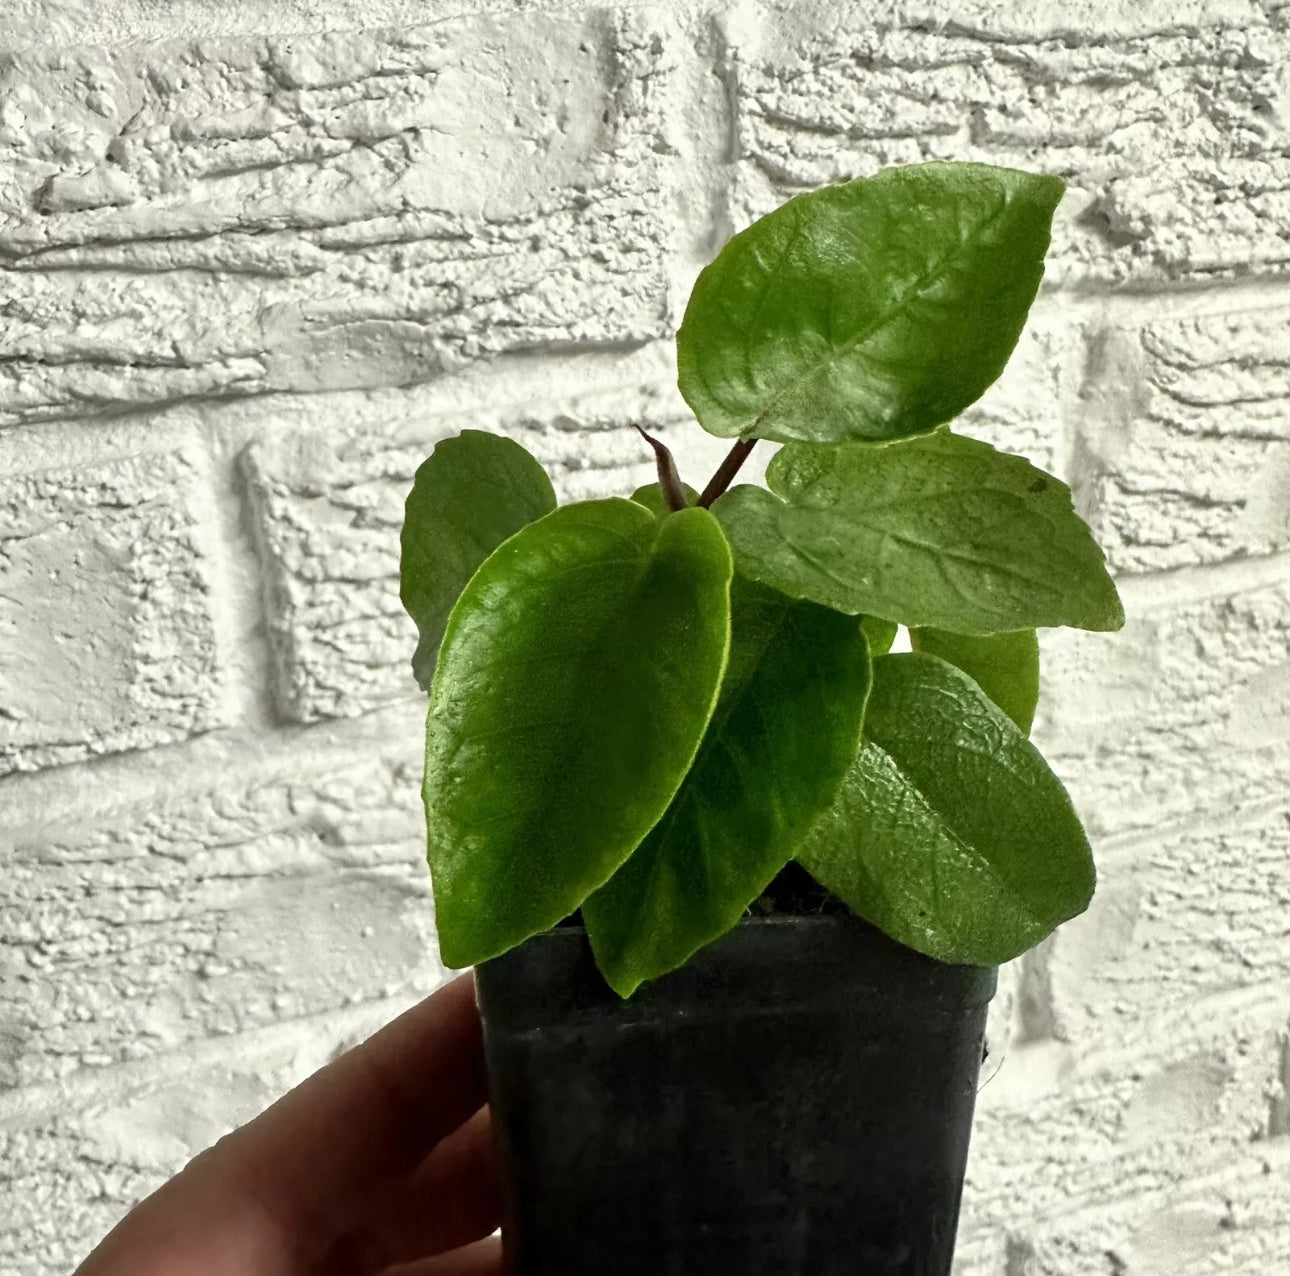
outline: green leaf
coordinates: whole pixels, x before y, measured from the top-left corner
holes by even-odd
[[[867,637],[871,656],[884,655],[890,650],[899,628],[898,624],[879,617],[866,615],[861,620],[861,628]]]
[[[793,856],[810,874],[862,916],[900,942],[943,962],[989,966],[1013,959],[1087,907],[1097,879],[1089,844],[1065,789],[1033,745],[966,674],[935,656],[913,652],[876,658],[862,745],[834,800]]]
[[[1029,736],[1039,693],[1039,646],[1035,630],[1030,629],[981,637],[975,637],[932,628],[910,630],[911,648],[945,659],[969,675],[993,702],[1005,712],[1025,735]]]
[[[924,433],[960,414],[997,379],[1015,346],[1041,280],[1053,214],[1065,188],[1060,178],[976,163],[936,161],[901,167],[796,196],[733,237],[697,278],[677,339],[678,386],[703,427],[716,436],[826,443],[887,440]]]
[[[629,997],[641,983],[682,965],[698,950],[730,930],[791,856],[793,849],[834,794],[858,746],[870,676],[866,641],[853,619],[814,604],[795,602],[776,592],[736,577],[732,585],[731,652],[720,700],[694,764],[663,818],[613,877],[582,904],[582,913],[597,965],[620,997]]]
[[[942,431],[893,444],[828,447],[794,444],[781,448],[767,467],[767,483],[776,495],[759,487],[741,484],[722,495],[712,507],[730,538],[739,572],[788,594],[853,614],[875,615],[911,627],[933,627],[976,636],[1061,624],[1092,630],[1118,630],[1125,616],[1101,549],[1073,507],[1068,486],[1020,457],[999,452],[988,444]]]
[[[662,518],[671,513],[658,482],[653,482],[637,489],[631,495],[630,499],[650,510],[658,518]],[[690,506],[695,506],[701,494],[687,484],[682,483],[682,488]]]
[[[401,538],[400,595],[404,606],[418,627],[419,641],[412,659],[413,674],[423,690],[430,688],[437,653],[450,610],[475,570],[494,549],[517,531],[556,508],[553,486],[538,461],[516,442],[502,436],[469,429],[439,442],[418,470],[407,500]]]
[[[449,617],[429,702],[423,794],[427,816],[428,850],[442,960],[454,969],[498,955],[568,916],[618,869],[665,811],[695,756],[718,696],[729,648],[731,557],[720,527],[707,509],[689,509],[661,521],[633,501],[614,498],[564,505],[503,543],[472,577]]]

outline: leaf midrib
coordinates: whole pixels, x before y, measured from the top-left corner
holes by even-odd
[[[966,550],[953,545],[921,540],[911,533],[896,530],[876,524],[862,514],[855,518],[857,526],[876,536],[895,541],[938,561],[945,560],[971,565],[999,573],[1037,587],[1049,594],[1062,593],[1050,584],[1047,572],[1041,579],[1033,579],[1016,568],[970,555]],[[784,528],[780,516],[785,511],[817,512],[778,497],[781,502],[776,521],[784,543],[797,555],[840,585],[847,585],[847,579],[818,561],[818,556],[804,549],[796,536]],[[1068,559],[1078,561],[1077,557],[1060,545],[1049,546],[1059,551]]]
[[[1035,924],[1043,926],[1044,920],[1036,916],[1027,901],[1017,891],[1013,883],[999,871],[985,853],[974,843],[966,840],[946,817],[939,805],[935,803],[902,765],[896,755],[870,737],[864,736],[864,743],[878,750],[889,760],[901,783],[916,795],[925,808],[935,820],[936,824],[949,838],[955,846],[967,854],[974,862],[983,865],[993,880],[999,883],[1013,899],[1021,901],[1018,909]]]
[[[1006,191],[999,209],[977,225],[970,236],[960,241],[955,250],[939,261],[913,284],[884,315],[848,342],[832,348],[828,356],[812,365],[781,388],[740,437],[758,437],[756,431],[764,419],[792,392],[823,369],[842,359],[858,346],[904,313],[910,300],[923,289],[938,281],[952,263],[961,257],[968,246],[974,242],[984,230],[1003,216],[1012,202]]]
[[[748,693],[767,650],[787,620],[791,606],[780,606],[778,617],[770,628],[747,677],[743,681],[718,721],[715,711],[694,759],[659,823],[645,835],[640,845],[657,834],[657,851],[650,864],[641,897],[648,898],[662,861],[662,853],[672,829],[687,801],[695,800],[688,791],[691,777],[700,771],[708,756],[715,748],[728,721]]]

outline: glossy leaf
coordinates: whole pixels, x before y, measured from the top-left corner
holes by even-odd
[[[897,623],[875,616],[867,615],[861,618],[861,627],[867,637],[871,656],[884,655],[889,651],[896,637],[899,627]]]
[[[637,488],[631,495],[630,499],[647,508],[660,519],[675,511],[669,509],[658,481]],[[701,494],[687,484],[682,483],[682,489],[690,506],[696,505]]]
[[[418,627],[419,640],[412,659],[413,674],[424,691],[429,689],[448,614],[474,571],[497,546],[523,527],[557,508],[553,486],[539,462],[517,443],[502,436],[469,429],[439,442],[418,470],[406,504],[401,539],[400,594],[404,606]]]
[[[664,813],[695,756],[718,696],[729,647],[731,557],[718,523],[706,509],[685,510],[661,521],[633,501],[614,498],[565,505],[506,541],[475,573],[449,617],[428,711],[424,790],[431,873],[442,959],[451,969],[477,964],[558,923],[613,874]]]
[[[856,912],[900,942],[943,962],[993,966],[1016,957],[1087,907],[1095,886],[1095,870],[1087,839],[1065,789],[1033,745],[965,673],[937,657],[915,651],[874,659],[873,687],[866,711],[865,740],[833,801],[792,857]]]
[[[746,484],[731,489],[712,505],[732,544],[738,572],[789,594],[854,614],[874,615],[912,627],[933,627],[975,636],[1050,625],[1114,631],[1124,623],[1123,609],[1100,548],[1073,507],[1068,486],[1017,456],[1000,452],[987,444],[944,431],[879,447],[787,445],[773,457],[766,472],[770,491]]]
[[[678,386],[703,427],[714,435],[825,443],[887,440],[924,433],[960,414],[999,376],[1018,339],[1041,280],[1053,214],[1065,188],[1060,178],[976,163],[936,161],[900,167],[796,196],[733,237],[696,280],[677,339]]]
[[[975,637],[932,628],[910,630],[911,649],[940,657],[968,674],[995,704],[1005,711],[1022,732],[1029,736],[1039,695],[1040,656],[1037,635],[1033,629]]]
[[[776,592],[735,577],[731,594],[731,654],[718,705],[694,764],[663,818],[613,877],[582,904],[582,914],[597,965],[619,996],[629,997],[641,983],[682,965],[692,954],[730,930],[791,856],[794,848],[833,795],[858,746],[870,676],[866,641],[853,619],[814,604],[795,602]]]

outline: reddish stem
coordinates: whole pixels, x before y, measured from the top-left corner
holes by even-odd
[[[705,488],[698,501],[699,507],[708,508],[726,490],[757,442],[757,439],[740,439],[733,446]]]

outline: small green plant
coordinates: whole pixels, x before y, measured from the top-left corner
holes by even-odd
[[[677,337],[678,387],[706,431],[738,441],[701,495],[681,483],[670,453],[653,439],[660,479],[631,495],[561,505],[542,466],[513,440],[469,429],[438,444],[417,473],[402,534],[401,598],[420,630],[413,673],[430,693],[423,792],[441,958],[450,969],[477,964],[551,928],[580,908],[594,957],[609,985],[624,998],[731,929],[790,860],[894,939],[944,962],[992,966],[1017,956],[1088,906],[1096,880],[1089,844],[1066,791],[1028,738],[1040,681],[1036,627],[1118,630],[1125,617],[1103,556],[1060,479],[947,427],[996,380],[1016,344],[1041,280],[1061,179],[975,163],[936,162],[897,168],[797,196],[732,238],[698,277]],[[762,486],[729,485],[757,439],[780,443]],[[908,628],[911,652],[889,653],[898,625]]]

